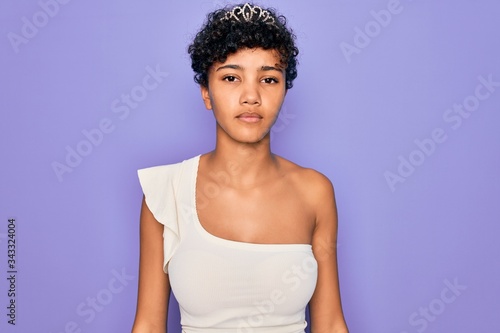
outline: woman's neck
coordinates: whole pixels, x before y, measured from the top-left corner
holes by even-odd
[[[207,154],[207,161],[208,170],[212,171],[214,176],[223,174],[228,177],[229,183],[235,186],[247,188],[263,183],[271,176],[275,175],[278,168],[278,164],[275,155],[270,152],[270,138],[269,134],[260,141],[256,143],[244,143],[231,140],[217,140],[216,146],[215,150]]]

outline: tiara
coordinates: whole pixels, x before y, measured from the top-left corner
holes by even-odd
[[[224,16],[220,20],[233,20],[239,22],[245,22],[260,21],[268,24],[275,25],[275,20],[269,11],[265,10],[260,7],[256,5],[252,5],[248,3],[244,3],[243,7],[239,6],[235,6],[232,10],[226,12]]]

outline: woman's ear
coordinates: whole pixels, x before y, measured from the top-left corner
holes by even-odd
[[[202,98],[206,108],[209,110],[212,110],[212,105],[210,97],[209,90],[208,86],[202,86],[204,85],[200,86]]]

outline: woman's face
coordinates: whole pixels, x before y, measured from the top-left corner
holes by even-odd
[[[285,81],[285,70],[281,65],[276,51],[259,48],[254,49],[241,49],[228,57],[224,63],[214,63],[209,71],[208,80],[208,87],[202,87],[202,96],[207,109],[212,110],[217,122],[217,135],[226,135],[233,140],[244,143],[253,143],[258,142],[269,135],[271,126],[275,123],[286,94]]]

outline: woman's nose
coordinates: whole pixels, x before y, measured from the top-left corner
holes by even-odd
[[[242,104],[246,104],[251,105],[260,104],[261,101],[259,92],[258,87],[256,84],[248,82],[249,83],[245,83],[242,87],[242,93],[240,99],[240,103]]]

